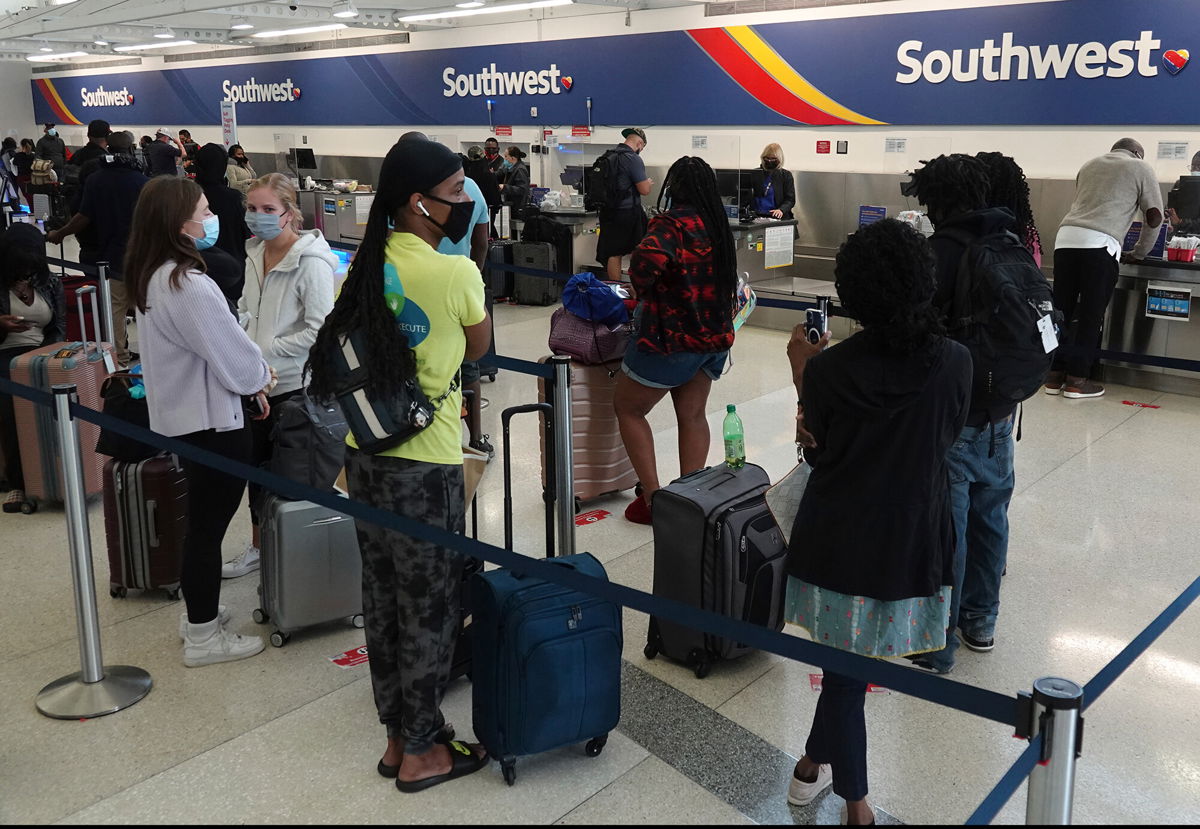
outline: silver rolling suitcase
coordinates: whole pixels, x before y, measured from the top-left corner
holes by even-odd
[[[363,627],[361,562],[354,521],[349,516],[306,501],[291,501],[269,494],[264,498],[262,512],[260,607],[253,614],[255,622],[272,624],[271,645],[282,648],[295,630],[342,619],[351,621],[358,628]]]

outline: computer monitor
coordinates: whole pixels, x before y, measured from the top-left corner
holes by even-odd
[[[738,204],[741,175],[741,171],[734,169],[718,169],[714,170],[716,178],[718,192],[724,202]]]
[[[581,192],[584,179],[584,167],[581,165],[567,165],[564,171],[559,176],[561,184],[571,187]]]
[[[289,153],[296,169],[316,170],[317,166],[313,149],[311,148],[292,148]]]

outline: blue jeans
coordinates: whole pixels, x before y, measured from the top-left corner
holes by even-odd
[[[957,541],[954,564],[954,583],[946,648],[923,658],[940,671],[947,671],[954,666],[958,640],[954,633],[956,627],[973,639],[986,640],[993,638],[998,615],[1001,580],[1006,564],[1009,530],[1007,513],[1015,485],[1013,423],[1010,417],[994,424],[994,436],[991,425],[964,428],[948,454],[952,509]]]

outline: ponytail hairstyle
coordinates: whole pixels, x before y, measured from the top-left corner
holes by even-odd
[[[1022,168],[1010,157],[998,152],[980,152],[975,156],[985,166],[989,182],[988,207],[1007,207],[1016,217],[1016,232],[1022,242],[1032,253],[1041,249],[1040,237],[1035,224],[1030,202],[1030,190]]]
[[[664,195],[669,194],[673,206],[687,205],[693,208],[700,216],[711,242],[714,273],[718,296],[725,297],[735,312],[737,301],[737,264],[736,249],[726,212],[720,196],[714,171],[704,160],[698,157],[683,156],[669,168],[657,200],[658,210],[663,211]]]
[[[412,142],[400,141],[389,151],[382,168],[378,188],[369,213],[363,239],[351,263],[346,280],[310,351],[304,371],[311,374],[310,390],[317,398],[331,398],[334,394],[335,369],[331,356],[350,332],[362,331],[367,348],[366,362],[369,367],[366,390],[369,395],[385,399],[396,394],[404,382],[417,376],[416,357],[384,296],[386,248],[393,221],[415,190],[406,185],[404,145]]]
[[[248,186],[247,195],[256,190],[265,188],[271,190],[291,216],[288,225],[295,233],[301,232],[303,225],[302,215],[298,205],[298,199],[297,192],[290,178],[278,173],[269,173],[255,180]],[[224,166],[219,172],[224,176]]]
[[[835,283],[839,298],[848,315],[863,325],[865,335],[876,341],[884,350],[904,355],[913,354],[945,332],[933,302],[936,286],[935,257],[925,237],[909,225],[894,219],[885,219],[861,228],[842,245],[836,257]]]

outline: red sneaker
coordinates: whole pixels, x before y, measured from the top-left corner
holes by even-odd
[[[646,525],[652,525],[651,509],[644,498],[639,495],[630,503],[625,511],[625,518],[634,523]]]

